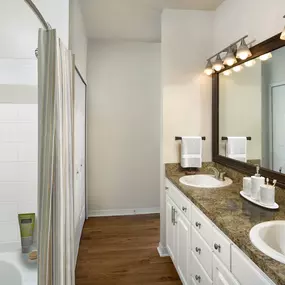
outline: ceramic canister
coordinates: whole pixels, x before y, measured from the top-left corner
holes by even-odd
[[[275,201],[275,187],[272,185],[263,185],[261,186],[260,187],[260,202],[267,205],[271,206],[274,205]]]
[[[260,186],[265,184],[265,178],[263,177],[256,176],[252,176],[251,179],[251,198],[258,201],[260,200]]]
[[[251,177],[244,177],[243,180],[243,190],[244,194],[248,195],[249,197],[251,194]]]

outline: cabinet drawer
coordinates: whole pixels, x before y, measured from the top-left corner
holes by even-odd
[[[241,250],[234,245],[232,245],[232,272],[238,281],[243,285],[251,285],[255,284],[262,285],[273,285],[274,283],[271,279],[254,264]]]
[[[231,241],[215,226],[213,226],[213,241],[212,248],[214,252],[218,257],[224,264],[228,269],[229,270],[230,270],[231,254]]]
[[[206,272],[201,265],[196,257],[192,251],[191,264],[191,270],[190,268],[192,278],[194,282],[194,284],[201,285],[211,285],[212,283],[211,279],[208,276]]]
[[[165,187],[167,192],[169,196],[174,202],[184,215],[184,217],[185,215],[190,222],[191,220],[191,201],[179,190],[167,179],[165,179]]]
[[[166,178],[165,187],[167,192],[169,196],[173,201],[176,205],[180,205],[181,201],[180,203],[181,196],[180,191],[176,189],[176,187],[167,179]]]
[[[170,189],[172,186],[171,182],[166,178],[165,179],[165,189],[168,194],[169,196],[170,194]]]
[[[222,263],[214,254],[213,256],[213,284],[222,284],[235,285],[239,285],[239,283],[235,278],[234,276]]]
[[[202,236],[209,246],[212,246],[212,227],[213,229],[212,223],[197,207],[192,204],[192,214],[191,221],[193,226],[199,233]]]
[[[191,204],[192,204],[190,200],[182,193],[180,191],[179,195],[180,195],[178,202],[179,204],[177,205],[183,214],[184,214],[190,223],[191,220]]]
[[[209,276],[211,279],[212,277],[212,258],[213,256],[211,248],[208,245],[194,228],[192,225],[192,243],[191,245],[192,251],[199,261]]]

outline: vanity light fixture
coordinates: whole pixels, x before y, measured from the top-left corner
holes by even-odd
[[[211,61],[212,60],[208,60],[207,64],[205,68],[204,73],[209,76],[213,74],[214,72],[213,67]]]
[[[256,62],[253,58],[253,60],[248,61],[243,64],[247,67],[251,67],[255,65],[256,63]]]
[[[238,58],[242,60],[244,60],[251,56],[252,54],[248,47],[248,46],[245,41],[245,39],[249,36],[247,35],[246,35],[231,44],[224,49],[207,59],[206,69],[205,67],[204,72],[204,73],[210,76],[211,75],[216,72],[221,72],[225,67],[225,65],[230,66],[232,66],[238,62]],[[241,66],[234,69],[240,71],[243,67]],[[226,53],[226,54],[223,60],[221,54],[224,54],[222,53]],[[238,49],[237,48],[238,45],[240,45]],[[235,55],[236,51],[237,53],[235,57]],[[212,63],[213,60],[213,65]]]
[[[237,61],[236,56],[235,58],[234,54],[232,50],[232,47],[229,47],[225,58],[224,60],[224,64],[230,66],[234,65]]]
[[[281,40],[285,40],[285,27],[284,27],[283,31],[280,37]],[[282,17],[285,18],[285,15]]]
[[[243,66],[241,65],[240,65],[233,67],[233,70],[236,72],[240,72],[243,68]]]
[[[237,51],[236,57],[242,60],[246,60],[248,57],[252,56],[252,54],[250,50],[245,42],[245,41],[244,37],[241,41],[241,44]]]
[[[261,61],[265,61],[271,58],[272,58],[272,53],[269,52],[269,53],[264,54],[259,57],[259,58]]]
[[[232,71],[231,70],[227,70],[223,72],[223,75],[228,76],[232,74]]]
[[[218,54],[216,59],[214,63],[213,64],[213,69],[214,69],[218,72],[225,68],[225,67],[222,60],[220,56],[220,54]]]

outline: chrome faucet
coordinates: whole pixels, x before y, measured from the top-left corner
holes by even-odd
[[[214,173],[214,177],[218,180],[223,181],[225,181],[225,175],[226,173],[221,171],[221,173],[217,168],[210,166],[207,168],[213,170]]]

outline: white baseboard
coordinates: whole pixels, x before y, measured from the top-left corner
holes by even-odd
[[[91,217],[111,216],[117,216],[134,215],[147,214],[160,213],[160,209],[159,207],[155,207],[153,208],[145,208],[127,209],[119,209],[101,210],[89,210],[88,216]]]
[[[160,256],[160,257],[164,257],[169,256],[169,254],[167,248],[161,245],[161,243],[159,243],[159,246],[157,248],[158,252]]]

